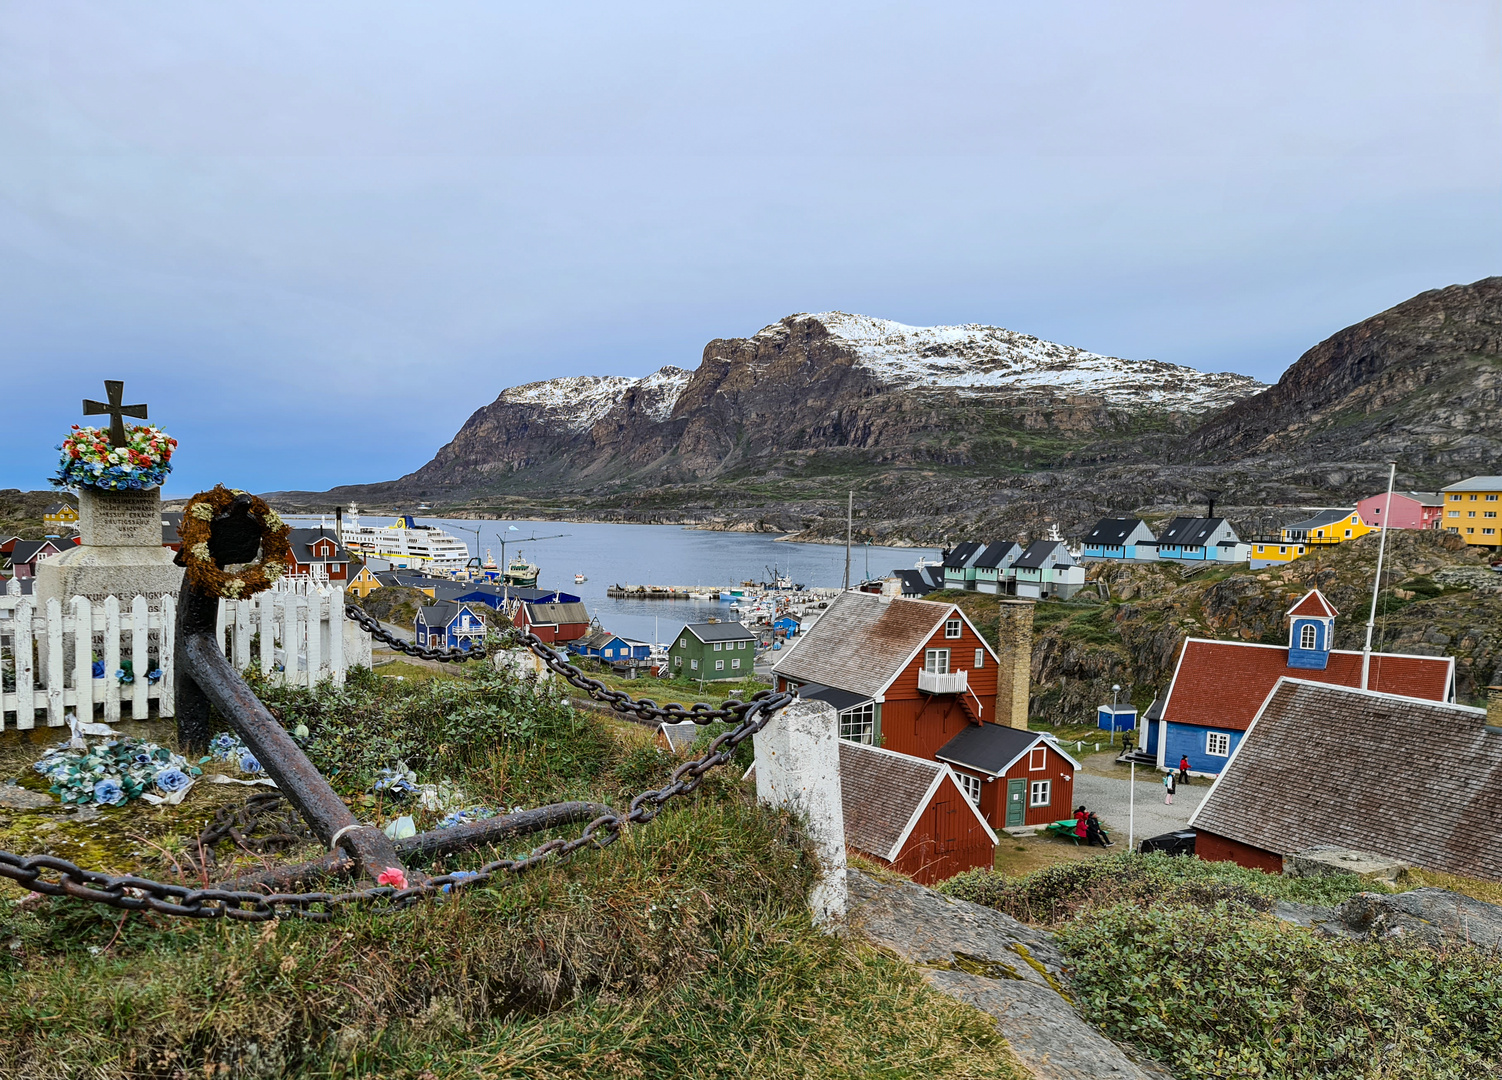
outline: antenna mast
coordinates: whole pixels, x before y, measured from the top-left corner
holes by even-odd
[[[1368,689],[1372,641],[1385,547],[1385,537],[1390,524],[1385,520],[1380,527],[1379,552],[1369,617],[1366,627],[1365,643],[1363,651],[1361,681],[1361,689]],[[1391,497],[1394,483],[1396,462],[1390,462],[1390,475],[1384,512],[1391,516]]]

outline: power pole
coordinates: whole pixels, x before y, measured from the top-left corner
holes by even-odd
[[[843,589],[848,590],[850,585],[850,565],[853,522],[853,490],[848,493],[847,506],[847,538],[845,558],[844,579]]]

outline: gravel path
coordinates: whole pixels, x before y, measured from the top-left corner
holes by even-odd
[[[1165,805],[1160,772],[1139,766],[1135,805],[1135,840],[1139,840],[1186,827],[1189,818],[1209,790],[1210,780],[1198,777],[1192,785],[1178,787],[1172,806]],[[1082,770],[1075,774],[1073,790],[1076,806],[1083,804],[1103,820],[1120,850],[1124,850],[1128,832],[1130,781],[1123,778],[1106,777]]]

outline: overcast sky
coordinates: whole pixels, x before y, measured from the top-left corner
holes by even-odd
[[[1223,4],[1084,2],[505,5],[501,3],[151,3],[0,0],[0,487],[43,488],[62,433],[113,376],[183,443],[173,493],[223,482],[263,491],[389,479],[422,465],[471,413],[509,385],[566,374],[644,374],[666,363],[694,368],[708,339],[747,335],[791,312],[842,309],[920,324],[984,322],[1115,355],[1242,372],[1270,381],[1320,338],[1425,289],[1502,273],[1502,90],[1498,0]]]

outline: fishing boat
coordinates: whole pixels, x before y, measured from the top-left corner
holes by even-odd
[[[580,573],[576,573],[574,576],[574,584],[584,584],[588,579],[584,574]]]
[[[504,583],[518,588],[536,588],[540,572],[540,567],[527,561],[519,551],[508,564],[503,577]]]
[[[426,572],[446,572],[463,571],[470,559],[470,551],[464,542],[435,526],[418,524],[413,515],[401,515],[389,526],[361,525],[356,507],[351,506],[341,522],[340,539],[345,546],[365,557],[385,560],[396,568],[420,570]]]

